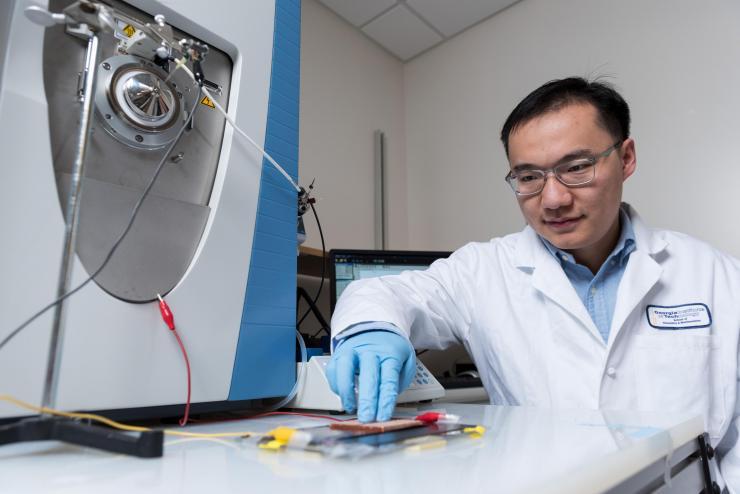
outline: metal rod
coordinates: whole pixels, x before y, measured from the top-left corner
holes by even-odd
[[[96,33],[91,33],[88,41],[85,65],[84,96],[80,113],[80,123],[75,160],[73,167],[65,214],[65,233],[60,271],[57,290],[57,297],[62,297],[69,290],[72,268],[75,260],[76,240],[82,183],[86,155],[87,151],[92,119],[92,108],[99,50],[99,42]],[[56,400],[64,327],[64,311],[67,300],[62,300],[55,308],[44,388],[41,406],[45,408],[53,408]]]
[[[385,184],[386,180],[385,173],[385,135],[381,130],[376,130],[374,134],[374,155],[375,177],[375,249],[385,249],[387,245],[387,232],[386,209],[385,205],[386,197]]]

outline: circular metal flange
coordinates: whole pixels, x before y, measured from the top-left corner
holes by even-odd
[[[95,98],[96,109],[100,116],[104,127],[114,138],[127,145],[143,149],[154,149],[163,147],[173,140],[179,130],[178,121],[182,122],[184,111],[180,95],[172,81],[167,81],[168,74],[149,61],[129,55],[117,55],[104,60],[100,65]]]
[[[141,129],[153,132],[166,129],[172,124],[179,109],[179,105],[174,89],[169,87],[162,78],[144,68],[129,67],[120,69],[113,77],[109,91],[109,97],[114,107],[118,107],[128,121]]]

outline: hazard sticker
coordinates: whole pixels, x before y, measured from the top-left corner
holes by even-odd
[[[201,100],[200,103],[210,108],[214,109],[216,108],[214,103],[208,96],[204,96]]]
[[[136,29],[132,26],[133,25],[127,24],[122,28],[122,32],[129,38],[134,37],[132,36],[136,33]]]

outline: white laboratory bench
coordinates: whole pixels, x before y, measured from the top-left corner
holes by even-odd
[[[441,410],[460,415],[465,423],[485,425],[487,432],[481,439],[463,438],[449,441],[445,447],[414,452],[403,450],[354,461],[334,459],[295,450],[272,452],[257,449],[255,438],[236,440],[197,440],[166,437],[164,457],[157,459],[138,459],[50,442],[20,444],[0,447],[0,491],[5,494],[57,494],[242,493],[246,492],[345,493],[442,493],[459,492],[558,493],[637,492],[639,486],[661,487],[666,457],[672,453],[672,464],[699,447],[696,438],[704,432],[701,418],[688,415],[600,411],[556,410],[481,405],[433,403],[415,408],[399,408],[397,416],[415,414],[419,410]],[[188,430],[201,432],[244,431],[267,431],[281,424],[296,427],[321,425],[324,421],[292,416],[272,416],[257,419],[188,426]],[[692,477],[702,470],[698,464]]]

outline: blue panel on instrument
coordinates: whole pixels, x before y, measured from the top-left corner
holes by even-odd
[[[265,158],[263,167],[249,274],[240,331],[229,396],[228,400],[243,400],[288,395],[294,383],[296,371],[295,352],[296,273],[297,253],[297,192]],[[276,0],[273,55],[265,141],[264,149],[297,181],[298,168],[300,63],[300,0]]]

